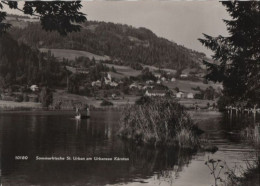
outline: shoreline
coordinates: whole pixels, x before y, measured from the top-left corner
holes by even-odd
[[[6,111],[15,110],[27,110],[38,109],[42,109],[41,103],[31,102],[22,102],[6,101],[0,100],[0,110]]]
[[[74,110],[74,108],[72,105],[68,105],[60,107],[59,109],[55,109],[55,105],[51,105],[48,109],[44,107],[42,107],[41,103],[37,102],[22,102],[8,101],[0,100],[0,111],[26,111],[39,110],[44,111],[46,110],[51,111],[49,110],[58,111],[67,111]],[[113,102],[115,104],[111,106],[100,106],[101,100],[88,100],[88,103],[86,102],[89,106],[91,110],[120,110],[126,106],[127,105],[131,105],[135,104],[135,99],[130,101],[126,99],[124,100],[108,100]],[[198,110],[187,107],[188,105],[181,103],[187,110],[187,111],[194,112],[202,112],[200,113],[207,112],[219,112],[218,110],[214,109],[215,110],[203,108],[205,109],[198,109]],[[195,101],[197,100],[192,100]]]

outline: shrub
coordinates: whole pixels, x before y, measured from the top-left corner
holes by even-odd
[[[24,102],[28,102],[29,100],[29,96],[28,95],[24,93],[23,96],[23,100]]]
[[[15,102],[22,102],[23,100],[23,96],[21,95],[17,95],[15,99]]]
[[[112,106],[114,104],[112,102],[105,100],[103,100],[100,105],[103,106]]]
[[[207,79],[203,79],[203,84],[208,84],[208,80]]]
[[[140,64],[136,62],[135,63],[131,63],[130,65],[132,69],[137,70],[143,70],[143,66]]]
[[[114,66],[111,67],[111,72],[117,73],[116,68],[115,70]]]
[[[119,134],[121,137],[133,140],[137,143],[142,143],[154,145],[164,145],[169,146],[174,145],[182,147],[191,147],[193,148],[199,145],[198,133],[199,129],[193,124],[189,116],[183,106],[169,98],[149,98],[152,100],[140,105],[130,105],[126,106],[122,114],[120,121],[121,125],[122,125]]]
[[[48,107],[51,103],[52,105],[53,99],[53,94],[51,90],[47,87],[43,87],[40,93],[40,102],[41,102],[43,107]],[[34,102],[38,102],[39,100],[37,96],[34,101]]]
[[[38,103],[39,101],[39,97],[37,96],[38,97],[34,97],[32,101]],[[42,101],[43,107],[45,103],[47,104],[47,102],[44,103]],[[48,97],[48,99],[49,99],[49,98]],[[51,99],[52,99],[52,98],[51,97]],[[46,99],[46,101],[47,101],[47,100]],[[48,106],[49,106],[50,105],[48,105]],[[47,106],[47,105],[46,105],[46,106]]]
[[[194,99],[203,99],[203,94],[199,93],[197,93],[194,95]]]
[[[224,111],[226,106],[230,104],[231,104],[231,99],[229,97],[225,96],[221,96],[217,102],[217,104],[219,111]]]

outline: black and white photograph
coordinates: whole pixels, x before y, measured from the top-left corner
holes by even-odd
[[[260,186],[260,1],[168,0],[103,0],[69,1],[16,1],[0,0],[0,186],[238,186]]]

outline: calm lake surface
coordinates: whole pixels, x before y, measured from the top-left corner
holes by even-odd
[[[196,152],[188,150],[178,149],[161,149],[161,150],[145,147],[139,147],[133,144],[121,140],[116,134],[119,129],[119,124],[120,112],[114,111],[92,111],[90,119],[78,121],[74,119],[72,112],[38,112],[34,111],[20,112],[9,112],[0,112],[1,160],[1,179],[3,186],[10,185],[41,185],[45,186],[54,185],[72,185],[76,186],[93,185],[147,185],[151,186],[155,185],[198,186],[207,186],[212,185],[214,181],[208,169],[204,164],[208,157],[218,159],[225,160],[230,167],[237,165],[245,166],[244,160],[252,158],[252,153],[253,149],[250,142],[240,139],[238,133],[241,126],[241,122],[229,120],[224,120],[222,114],[215,112],[191,112],[191,116],[202,130],[206,131],[203,137],[208,138],[213,144],[218,146],[219,150],[214,154],[206,152]],[[58,161],[36,160],[36,156],[45,157],[49,157],[53,156],[58,157],[94,157],[109,158],[120,157],[129,158],[129,161],[71,161],[73,160]],[[28,156],[28,160],[15,160],[15,156]]]

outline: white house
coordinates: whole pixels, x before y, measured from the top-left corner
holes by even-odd
[[[155,77],[159,79],[161,78],[161,74],[156,74],[158,73],[154,74]]]
[[[188,93],[187,96],[187,98],[192,99],[194,99],[194,93]]]
[[[119,84],[115,82],[111,82],[110,85],[110,86],[115,87],[119,86],[117,85]]]
[[[158,79],[156,83],[158,84],[161,84],[161,81],[159,80]]]
[[[112,94],[111,96],[112,98],[116,98],[117,97],[116,94]]]
[[[101,87],[101,81],[99,80],[95,81],[94,81],[90,84],[93,86]]]
[[[188,74],[181,74],[180,77],[183,78],[187,78],[188,76]]]
[[[184,97],[184,93],[182,92],[177,92],[176,94],[176,98],[183,98]]]
[[[140,89],[140,85],[136,84],[137,83],[133,83],[128,87],[131,89],[137,88]]]
[[[149,89],[153,89],[153,86],[150,86],[146,85],[141,88],[144,90]]]
[[[171,82],[175,82],[177,80],[175,78],[171,78]]]
[[[148,80],[147,79],[146,84],[153,84],[155,82],[152,80]]]
[[[161,78],[162,81],[166,81],[166,78],[164,77]]]
[[[29,88],[34,92],[39,90],[39,87],[36,85],[33,85]]]
[[[145,93],[145,95],[150,97],[153,96],[165,96],[166,95],[165,90],[147,90]]]
[[[99,80],[96,81],[96,86],[101,87],[101,81]]]

